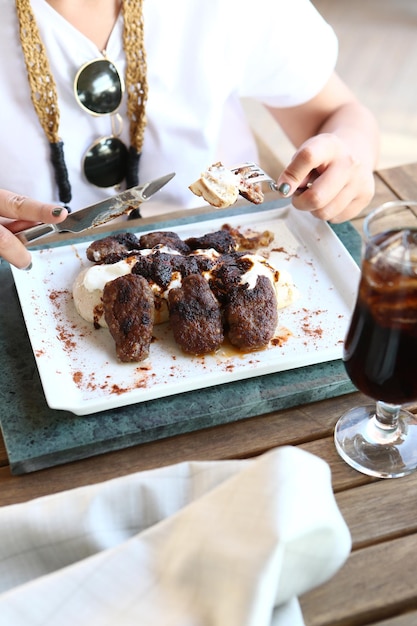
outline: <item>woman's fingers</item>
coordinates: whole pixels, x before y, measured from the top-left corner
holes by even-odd
[[[47,223],[61,221],[62,212],[66,217],[67,213],[63,207],[58,207],[54,205],[37,201],[27,197],[6,190],[0,189],[0,216],[16,220],[24,220]]]
[[[4,226],[0,225],[0,256],[19,269],[25,269],[29,267],[31,262],[31,254],[19,240],[13,234],[9,229]]]
[[[279,191],[285,195],[292,195],[292,202],[295,207],[301,210],[309,211],[321,219],[336,222],[345,221],[359,212],[360,208],[366,206],[372,198],[374,191],[374,180],[372,171],[353,158],[344,145],[338,138],[328,134],[322,134],[308,140],[301,146],[277,181]]]
[[[57,223],[62,221],[68,214],[67,210],[62,207],[33,200],[24,196],[5,190],[0,190],[0,256],[18,268],[21,269],[27,268],[31,262],[31,254],[19,239],[13,234],[35,223]]]

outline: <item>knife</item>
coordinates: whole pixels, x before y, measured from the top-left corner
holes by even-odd
[[[65,220],[57,224],[40,224],[21,231],[15,235],[26,245],[36,240],[49,234],[62,232],[79,233],[90,228],[105,224],[109,221],[128,213],[138,208],[141,203],[146,201],[170,181],[175,175],[175,173],[171,173],[139,186],[131,188],[117,195],[108,198],[100,202],[70,214]]]

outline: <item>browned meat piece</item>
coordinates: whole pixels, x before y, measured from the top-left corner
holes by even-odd
[[[245,181],[245,184],[239,188],[239,194],[246,199],[251,202],[256,204],[260,204],[264,202],[264,195],[261,188],[261,184],[250,184]]]
[[[266,347],[274,335],[278,320],[277,306],[275,293],[270,281],[264,276],[258,276],[254,289],[248,289],[243,286],[233,288],[229,295],[229,301],[225,308],[225,318],[228,330],[228,336],[231,343],[243,351],[250,351]]]
[[[191,251],[189,247],[175,232],[167,231],[156,231],[142,235],[139,240],[141,248],[146,249],[151,249],[159,245],[164,245],[183,254],[187,254]]]
[[[239,286],[242,276],[253,267],[253,262],[246,257],[244,252],[235,252],[229,255],[222,255],[211,272],[211,276],[209,281],[210,287],[218,301],[223,305],[228,302],[230,292],[231,292]]]
[[[106,283],[103,292],[103,303],[105,319],[116,345],[116,354],[121,362],[137,362],[148,358],[152,338],[154,314],[154,300],[153,293],[145,278],[137,275],[128,274]]]
[[[195,255],[191,255],[186,259],[194,259],[197,265],[198,271],[192,273],[198,273],[202,274],[204,272],[208,272],[213,269],[216,265],[218,261],[217,259],[215,260],[203,254],[197,254]]]
[[[231,234],[225,230],[221,230],[215,232],[206,234],[200,237],[195,237],[186,239],[185,242],[192,250],[203,249],[208,249],[212,248],[221,254],[227,254],[237,250],[237,243]]]
[[[164,290],[168,288],[173,277],[173,272],[179,272],[182,277],[199,272],[199,265],[196,257],[190,256],[191,257],[157,251],[151,254],[139,257],[132,270],[132,273],[140,275],[144,277],[149,281],[155,283]]]
[[[172,279],[173,270],[171,262],[172,255],[157,252],[155,254],[143,256],[139,256],[135,264],[132,269],[132,274],[143,276],[147,281],[155,283],[164,290],[167,289]]]
[[[96,263],[100,263],[111,264],[123,259],[131,255],[132,251],[136,251],[140,249],[139,241],[135,235],[131,233],[120,233],[97,240],[91,243],[87,249],[86,254],[88,259]]]
[[[171,290],[168,297],[170,321],[175,340],[185,353],[197,355],[210,353],[218,349],[224,340],[220,307],[204,278],[200,274],[190,275],[183,280],[181,288],[176,288]]]
[[[251,183],[251,177],[258,175],[252,172],[250,168],[246,167],[241,167],[235,171],[242,176],[242,180],[239,186],[239,194],[246,199],[253,203],[257,204],[261,204],[264,200],[264,195],[262,191],[262,186],[258,183]]]

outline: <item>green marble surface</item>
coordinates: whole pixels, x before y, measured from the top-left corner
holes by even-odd
[[[0,422],[12,473],[21,474],[149,441],[243,419],[281,409],[348,393],[355,390],[345,372],[342,361],[335,361],[225,384],[81,417],[68,412],[50,409],[46,403],[14,285],[11,272],[7,263],[0,261]],[[332,227],[355,260],[359,261],[361,244],[359,235],[349,223]],[[172,227],[185,220],[160,221],[154,226],[159,229]],[[277,202],[264,204],[260,210],[267,210],[277,206]],[[209,213],[195,217],[194,221],[207,220]],[[225,217],[243,209],[232,209],[224,213]]]

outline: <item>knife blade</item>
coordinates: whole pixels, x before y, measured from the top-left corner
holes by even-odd
[[[133,210],[139,207],[140,204],[146,201],[169,182],[175,175],[175,173],[170,173],[139,186],[131,188],[105,200],[70,214],[61,223],[55,224],[40,224],[23,230],[15,235],[26,245],[36,240],[49,234],[62,232],[79,233],[90,228],[105,224],[110,221],[125,214],[129,214]]]

